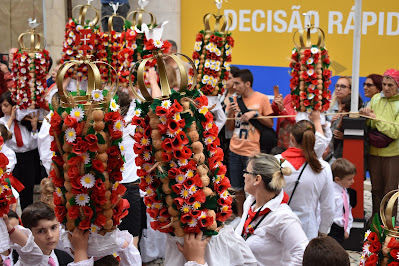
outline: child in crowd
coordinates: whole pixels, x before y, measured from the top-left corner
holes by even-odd
[[[331,165],[333,176],[334,184],[335,206],[335,215],[334,222],[331,228],[329,235],[341,244],[345,239],[349,238],[350,230],[351,229],[353,220],[349,198],[349,195],[347,190],[354,182],[354,177],[356,174],[356,166],[346,159],[340,158],[333,162],[332,167]]]
[[[335,241],[330,237],[326,236],[312,239],[309,243],[304,253],[303,260],[303,266],[312,266],[316,265],[321,266],[349,266],[350,262],[348,253]]]
[[[14,250],[10,248],[1,254],[2,262],[3,260],[3,265],[10,266],[12,266],[16,264],[18,260],[18,253]],[[8,219],[10,224],[14,227],[17,225],[20,225],[20,219],[16,212],[15,212],[12,210],[10,210],[8,214]]]
[[[16,114],[17,106],[11,101],[11,92],[9,91],[1,95],[0,100],[2,111],[5,116],[0,118],[0,123],[4,124],[7,128],[13,134],[12,138],[6,141],[7,146],[13,150],[16,154],[17,162],[14,169],[13,174],[25,187],[25,189],[21,191],[20,196],[21,208],[23,209],[33,202],[33,190],[36,179],[40,180],[40,161],[37,149],[38,118],[38,114],[33,114],[24,118],[30,122],[31,131],[19,121],[16,120]]]
[[[19,255],[19,259],[16,265],[66,265],[69,263],[73,262],[73,258],[64,251],[55,249],[59,240],[60,228],[54,212],[51,207],[44,203],[39,201],[30,205],[24,209],[21,217],[24,227],[18,225],[14,226],[10,221],[10,219],[6,216],[3,217],[5,223],[8,231],[11,243],[11,247],[17,251]]]

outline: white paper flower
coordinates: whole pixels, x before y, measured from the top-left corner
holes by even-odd
[[[294,54],[298,51],[297,50],[295,47],[292,51],[292,54]]]
[[[186,199],[187,198],[191,196],[193,194],[189,191],[191,190],[186,189],[182,189],[180,193],[181,196]]]
[[[188,159],[179,159],[177,162],[180,167],[183,166],[187,165],[188,163]]]
[[[101,90],[96,89],[92,91],[91,96],[93,100],[93,101],[98,102],[103,100],[104,98]]]
[[[135,117],[136,116],[140,116],[141,114],[141,109],[135,109],[134,112]]]
[[[88,173],[84,175],[83,175],[80,180],[83,187],[88,188],[92,188],[94,186],[95,182],[95,178],[92,173]]]
[[[185,173],[185,177],[190,178],[192,178],[194,175],[194,171],[191,169],[187,170],[187,172]]]
[[[314,98],[315,94],[311,93],[309,93],[308,96],[308,100],[312,100]]]
[[[152,157],[150,152],[149,151],[145,151],[143,154],[143,158],[145,161],[149,161],[151,158]]]
[[[96,226],[98,225],[92,224],[90,229],[90,233],[97,233],[100,229],[100,227]]]
[[[112,187],[112,190],[116,190],[118,187],[120,183],[119,182],[115,182]]]
[[[115,99],[112,99],[110,103],[110,109],[114,112],[115,112],[119,109],[119,105],[117,104]]]
[[[196,218],[195,220],[194,217],[189,223],[188,221],[188,225],[191,227],[196,227],[198,222]]]
[[[177,174],[175,178],[176,182],[181,183],[179,184],[183,183],[186,179],[185,175],[181,174]]]
[[[311,53],[314,54],[318,53],[319,51],[320,50],[316,47],[312,47],[311,49]]]
[[[120,149],[122,155],[125,155],[126,151],[125,147],[123,143],[124,142],[121,142],[117,145],[119,145],[119,149]]]
[[[314,62],[313,58],[310,57],[306,62],[308,65],[313,63]]]
[[[80,206],[84,206],[88,203],[90,199],[88,195],[86,194],[79,194],[75,196],[75,200],[78,205]]]
[[[163,44],[163,41],[161,40],[155,40],[154,39],[153,44],[156,48],[162,48]]]
[[[79,106],[75,107],[71,110],[70,114],[73,118],[74,117],[79,123],[82,119],[83,121],[84,113],[83,109]]]
[[[140,144],[144,146],[146,146],[150,144],[150,139],[148,138],[144,138],[144,137],[140,140]]]
[[[184,213],[188,213],[191,209],[191,206],[186,203],[184,203],[181,208],[180,210]]]
[[[315,69],[308,69],[307,72],[308,75],[311,76],[315,73],[314,70]]]
[[[89,164],[91,160],[90,157],[90,155],[86,152],[80,155],[82,158],[84,162],[84,164]]]
[[[60,188],[58,187],[56,187],[55,191],[58,197],[61,197],[62,196],[62,192]]]
[[[65,134],[66,139],[68,143],[73,143],[76,139],[76,132],[74,128],[70,128],[70,127],[66,129]]]
[[[113,130],[116,131],[122,131],[123,129],[123,124],[124,124],[123,120],[118,120],[114,123]]]
[[[371,232],[371,230],[367,230],[365,233],[364,241],[366,241]]]
[[[162,124],[166,124],[167,122],[167,117],[165,116],[160,116],[159,119]]]
[[[170,100],[163,100],[161,104],[162,107],[166,109],[170,108],[172,104]]]

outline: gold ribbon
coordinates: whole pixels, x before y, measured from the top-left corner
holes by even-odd
[[[294,44],[297,49],[302,48],[310,48],[312,45],[311,34],[311,30],[316,28],[318,37],[316,46],[320,47],[324,47],[325,45],[325,35],[323,30],[319,28],[313,26],[311,27],[307,27],[306,29],[298,30],[294,33],[293,40]],[[296,40],[296,35],[299,31],[299,40],[300,44],[299,46]],[[306,39],[304,36],[306,33]]]
[[[232,21],[231,17],[223,15],[217,15],[209,13],[203,17],[203,21],[205,29],[205,33],[209,33],[218,32],[222,34],[227,34],[228,32],[227,23],[229,19],[229,25],[233,24],[232,23]],[[215,22],[213,30],[211,29],[210,20],[212,17],[215,18]]]
[[[109,64],[105,62],[100,61],[96,61],[92,62],[83,57],[83,60],[72,60],[64,63],[59,69],[57,73],[56,83],[58,90],[59,95],[62,101],[61,106],[65,108],[66,107],[72,107],[68,98],[73,98],[72,102],[83,104],[86,107],[94,103],[95,107],[107,106],[108,102],[104,101],[105,102],[92,103],[91,92],[96,89],[101,90],[103,85],[100,72],[96,64],[105,64],[113,69],[114,72],[117,73],[115,69]],[[88,68],[87,85],[86,95],[82,96],[72,96],[67,92],[63,86],[63,82],[66,74],[68,70],[72,67],[81,65],[82,64],[86,64]],[[116,74],[116,81],[111,84],[111,88],[109,91],[111,98],[115,95],[119,84],[119,79]]]
[[[21,50],[25,52],[33,52],[42,51],[46,46],[46,41],[45,37],[41,34],[40,33],[36,33],[35,29],[31,29],[26,32],[21,34],[18,38],[18,45]],[[25,44],[24,39],[28,34],[30,38],[30,43],[29,48],[25,46]],[[43,39],[43,47],[41,44]]]
[[[100,18],[99,11],[95,8],[94,8],[90,5],[86,4],[84,5],[77,5],[74,9],[73,7],[72,13],[78,8],[80,7],[79,16],[78,18],[79,24],[86,25],[88,25],[92,24],[92,26],[95,26],[98,22]],[[89,8],[95,11],[95,17],[93,21],[91,21],[87,24],[85,22],[86,18],[86,14]]]
[[[153,51],[153,57],[142,60],[137,70],[137,84],[144,98],[144,99],[135,91],[133,83],[131,77],[136,68],[136,64],[131,68],[129,76],[129,85],[134,95],[141,101],[153,101],[153,97],[149,93],[147,89],[145,84],[145,80],[144,76],[146,63],[150,60],[155,58],[157,61],[158,70],[161,88],[162,96],[160,97],[169,97],[171,93],[171,89],[168,81],[164,59],[163,60],[164,55],[160,49]],[[188,74],[180,58],[177,57],[177,54],[187,58],[192,67],[194,71],[194,77],[197,73],[194,62],[187,56],[183,54],[178,53],[169,55],[176,63],[178,67],[180,74],[181,79],[179,88],[179,92],[183,93],[187,90],[188,84]],[[195,88],[196,84],[195,78],[193,82],[192,88]]]
[[[380,215],[382,222],[384,226],[384,230],[386,230],[390,236],[397,237],[399,237],[399,233],[396,229],[395,231],[395,226],[392,222],[392,216],[396,201],[399,197],[399,190],[397,189],[389,192],[385,195],[380,204]],[[386,204],[386,209],[385,207]]]
[[[140,8],[135,11],[130,12],[127,16],[127,20],[132,14],[132,26],[141,26],[143,23],[143,14],[147,13],[150,17],[150,23],[148,24],[147,25],[149,29],[155,28],[156,24],[156,19],[154,15],[150,12],[148,12],[143,9]]]

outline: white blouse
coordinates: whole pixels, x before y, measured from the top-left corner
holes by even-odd
[[[212,236],[212,237],[206,247],[205,256],[206,265],[213,266],[234,266],[232,265],[241,266],[243,265],[248,266],[254,266],[258,265],[255,257],[252,253],[248,245],[241,236],[235,234],[233,229],[230,225],[226,225],[219,231],[218,235]],[[167,235],[165,258],[164,266],[192,265],[202,265],[194,262],[187,262],[182,253],[177,249],[176,241],[183,245],[184,241],[183,237],[174,237]]]
[[[14,130],[15,121],[11,123],[11,128],[8,128],[7,123],[10,117],[11,116],[5,116],[0,118],[0,123],[4,124],[8,130],[12,132],[13,134],[12,138],[11,139],[6,141],[7,146],[15,152],[18,153],[22,153],[33,150],[37,148],[37,134],[35,133],[29,132],[28,129],[19,122],[18,123],[20,129],[23,142],[23,146],[22,147],[18,147],[16,141]]]
[[[42,125],[38,134],[37,133],[38,152],[39,150],[40,159],[48,175],[51,169],[53,152],[49,149],[51,148],[51,143],[54,139],[54,137],[49,134],[49,131],[51,126],[49,122],[46,120],[48,119],[51,120],[51,113],[49,113],[46,117],[48,118],[44,119]]]
[[[287,204],[281,204],[283,197],[283,190],[279,195],[265,204],[262,209],[268,208],[271,210],[258,226],[252,234],[247,238],[246,242],[255,256],[260,266],[265,265],[302,265],[302,260],[304,251],[309,241],[301,227],[301,224],[298,218],[291,210]],[[235,230],[236,234],[241,234],[249,209],[255,200],[253,196],[249,195],[244,203],[243,215],[239,224]],[[262,219],[258,216],[251,224],[254,226]]]
[[[301,222],[304,231],[309,240],[310,240],[318,236],[318,232],[327,234],[332,224],[334,217],[334,200],[333,179],[331,169],[329,164],[323,160],[319,159],[323,169],[320,173],[314,173],[309,164],[305,168],[301,177],[290,205],[293,212],[297,215]],[[295,183],[303,167],[302,165],[297,171],[287,159],[286,160],[282,163],[282,167],[288,167],[292,169],[292,174],[288,176],[284,176],[286,183],[284,189],[289,196],[291,197]],[[316,217],[319,203],[320,203],[320,225],[319,225]],[[279,155],[274,156],[279,160],[283,156]]]

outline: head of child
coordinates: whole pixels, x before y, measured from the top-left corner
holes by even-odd
[[[356,174],[356,166],[352,163],[346,159],[342,158],[338,158],[340,159],[335,160],[331,166],[333,177],[334,182],[338,183],[341,187],[345,188],[349,188],[354,182],[354,177]]]
[[[15,212],[12,210],[10,210],[7,215],[8,216],[9,224],[13,227],[17,226],[15,225],[20,225],[20,221],[19,217],[16,212]]]
[[[12,111],[12,107],[16,104],[11,100],[11,92],[9,91],[7,91],[0,96],[0,100],[1,108],[2,111],[5,116],[11,116]]]
[[[31,230],[35,242],[39,247],[45,255],[50,255],[52,251],[56,248],[57,244],[58,244],[60,231],[58,222],[55,215],[54,210],[50,206],[45,203],[38,201],[30,205],[23,210],[21,217],[22,222],[25,227]]]
[[[4,141],[8,140],[12,138],[12,133],[8,130],[4,124],[0,124],[0,135],[3,139]]]
[[[316,265],[321,266],[334,266],[332,265],[349,266],[350,264],[349,255],[344,249],[337,241],[330,237],[326,236],[327,237],[320,237],[312,239],[309,243],[305,250],[303,258],[303,266],[312,266]]]
[[[347,95],[341,100],[341,104],[339,110],[337,111],[342,112],[350,112],[351,106],[351,95]],[[362,99],[359,96],[358,105],[358,109],[360,109],[362,107],[363,103]]]

